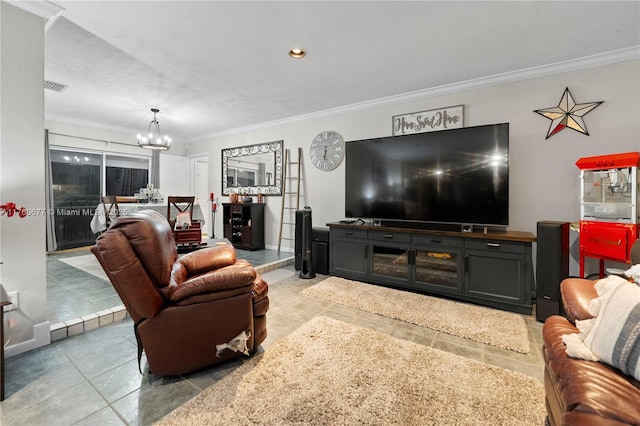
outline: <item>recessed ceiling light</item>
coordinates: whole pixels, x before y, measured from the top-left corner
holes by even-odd
[[[294,48],[289,51],[289,55],[293,58],[298,59],[303,58],[306,54],[306,52],[302,49],[298,48]]]

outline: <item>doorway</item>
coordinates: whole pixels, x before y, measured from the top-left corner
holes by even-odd
[[[208,156],[191,157],[193,174],[192,179],[193,183],[194,193],[199,201],[204,214],[211,209],[210,201],[210,193],[214,191],[209,191],[209,161]],[[211,218],[205,216],[205,222],[210,222],[210,226],[207,227],[207,232],[209,236],[215,235],[214,229],[214,225],[210,219]]]

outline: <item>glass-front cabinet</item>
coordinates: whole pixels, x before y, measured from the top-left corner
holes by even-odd
[[[371,277],[375,280],[391,284],[407,285],[410,281],[411,251],[408,247],[410,243],[410,236],[406,234],[394,232],[369,232],[369,239],[371,258]]]
[[[414,236],[414,257],[413,264],[415,265],[414,276],[414,286],[423,289],[436,289],[440,291],[456,293],[462,291],[463,275],[462,265],[463,260],[462,249],[462,241],[460,238],[429,236]]]

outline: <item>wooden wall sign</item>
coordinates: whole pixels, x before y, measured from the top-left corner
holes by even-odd
[[[393,136],[426,132],[440,130],[459,128],[463,127],[463,105],[449,107],[412,113],[392,116],[392,132]]]

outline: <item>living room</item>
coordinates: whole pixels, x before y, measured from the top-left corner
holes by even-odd
[[[309,147],[315,135],[326,130],[336,130],[347,141],[392,135],[392,116],[459,105],[464,106],[464,127],[500,123],[510,123],[509,229],[535,233],[537,222],[542,220],[577,221],[580,215],[577,159],[588,156],[637,151],[640,147],[640,65],[636,18],[635,43],[625,48],[605,49],[578,57],[561,55],[551,64],[532,64],[524,69],[426,88],[417,86],[414,92],[332,107],[312,114],[299,115],[247,126],[239,126],[196,140],[177,141],[166,156],[187,159],[206,156],[209,166],[210,192],[216,193],[219,203],[228,202],[228,198],[220,194],[222,175],[219,167],[223,149],[281,140],[292,153],[302,147],[304,167],[303,205],[312,206],[314,227],[344,218],[345,176],[344,164],[329,172],[312,167],[309,157]],[[2,203],[13,201],[30,208],[44,206],[44,151],[42,147],[44,127],[53,133],[68,134],[89,139],[131,143],[133,135],[116,128],[93,128],[47,116],[41,90],[35,92],[33,82],[41,80],[45,36],[40,33],[40,41],[34,41],[35,50],[21,69],[39,69],[39,74],[16,77],[17,72],[6,64],[24,54],[18,46],[2,50],[2,158],[1,177]],[[2,282],[8,291],[20,291],[25,322],[19,325],[19,339],[6,348],[11,355],[41,346],[40,335],[48,335],[46,296],[46,250],[43,243],[46,230],[44,218],[31,216],[22,220],[4,217],[0,224],[2,255]],[[578,103],[605,101],[583,118],[589,134],[566,129],[547,139],[550,121],[533,111],[557,106],[566,87]],[[3,32],[11,30],[22,36],[30,29],[36,32],[43,24],[41,17],[37,22],[25,12],[2,2]],[[277,246],[281,198],[268,196],[266,200],[265,244],[272,249]],[[561,52],[584,47],[581,40],[571,38],[559,44],[540,47],[534,38],[521,43],[521,49],[556,49]],[[72,142],[51,137],[50,143],[116,152],[123,152],[119,145],[106,146],[101,142]],[[637,17],[637,2],[620,2],[618,20],[627,14]],[[161,123],[176,121],[164,108],[159,115]],[[141,112],[140,128],[148,123],[148,104]],[[223,225],[218,217],[214,234],[223,235]],[[141,151],[134,143],[123,151],[132,154]],[[616,28],[611,28],[607,37],[614,40]],[[595,272],[596,264],[590,264],[590,272]],[[588,28],[593,22],[582,22]],[[568,13],[564,19],[574,19]]]

